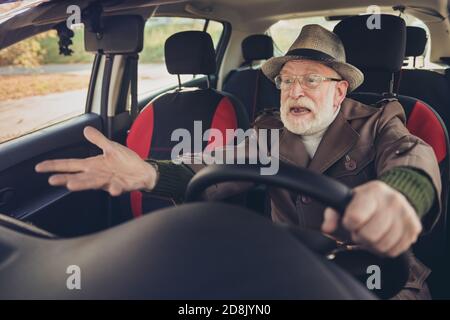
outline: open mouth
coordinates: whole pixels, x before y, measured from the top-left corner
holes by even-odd
[[[293,106],[289,108],[289,113],[291,113],[295,115],[301,115],[310,113],[312,111],[309,108],[301,106]]]

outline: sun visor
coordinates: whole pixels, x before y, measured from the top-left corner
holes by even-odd
[[[89,52],[98,52],[110,54],[122,54],[139,53],[143,48],[144,19],[138,15],[117,15],[113,16],[102,17],[100,24],[95,28],[85,28],[85,49]]]

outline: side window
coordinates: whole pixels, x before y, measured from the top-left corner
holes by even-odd
[[[197,19],[173,17],[156,17],[148,20],[145,26],[144,41],[144,47],[139,59],[139,66],[138,95],[142,97],[152,92],[178,84],[177,76],[168,74],[165,64],[164,53],[164,45],[166,40],[172,35],[179,32],[192,30],[199,31],[204,30],[206,21],[203,19]],[[209,21],[206,31],[211,35],[216,49],[223,31],[223,24],[215,21]],[[181,81],[184,82],[193,79],[193,75],[181,75]]]
[[[55,31],[49,31],[32,37],[17,43],[0,51],[0,121],[1,125],[0,136],[0,144],[38,130],[77,116],[84,113],[88,87],[93,59],[93,55],[85,52],[82,25],[74,30],[75,34],[71,48],[75,52],[70,56],[59,55],[58,37]]]

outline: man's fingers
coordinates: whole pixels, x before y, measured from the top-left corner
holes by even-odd
[[[92,177],[91,175],[84,173],[77,174],[62,174],[52,175],[49,179],[49,184],[53,186],[64,186],[68,189],[72,191],[78,191],[92,189],[100,189],[104,187],[107,183],[103,177]]]
[[[385,254],[394,247],[401,241],[403,233],[403,229],[401,221],[396,219],[393,223],[390,228],[386,233],[374,246],[378,252]]]
[[[81,174],[71,175],[68,180],[66,186],[69,190],[74,191],[79,191],[93,189],[102,189],[109,183],[104,177],[100,176],[93,177],[90,175],[81,173]]]
[[[69,178],[70,174],[56,174],[58,175],[54,175],[50,176],[49,181],[48,179],[49,184],[53,186],[57,186],[66,185],[67,182]]]
[[[352,200],[349,204],[345,211],[342,221],[343,224],[346,229],[352,232],[360,229],[367,223],[376,212],[377,203],[375,200],[360,193],[355,193],[355,194]]]
[[[339,215],[334,209],[330,208],[326,208],[325,212],[324,213],[324,221],[321,228],[324,233],[330,234],[334,232],[337,228],[339,223]]]
[[[71,174],[55,175],[50,178],[52,185],[63,185],[71,191],[78,191],[94,189],[101,189],[109,192],[111,196],[118,196],[122,194],[124,189],[120,181],[116,181],[107,176],[101,176],[92,177],[91,175],[84,173],[78,174]]]
[[[397,244],[387,251],[387,255],[391,257],[396,257],[398,256],[410,248],[411,245],[416,242],[417,238],[413,239],[412,240],[410,236],[404,235],[397,243]]]
[[[44,173],[47,172],[78,172],[82,171],[85,167],[86,159],[60,159],[58,160],[47,160],[37,164],[35,168],[36,172]]]
[[[386,253],[387,255],[388,256],[393,258],[398,256],[402,253],[406,251],[410,246],[410,243],[406,237],[403,237],[397,244]]]
[[[123,190],[122,186],[119,184],[115,182],[112,182],[108,188],[108,190],[107,190],[110,194],[112,196],[118,196],[122,194]]]
[[[86,139],[100,148],[104,151],[107,151],[111,146],[111,141],[104,136],[101,132],[94,128],[89,126],[88,126],[86,127],[85,127],[83,132]]]
[[[391,227],[393,223],[394,217],[397,213],[387,209],[385,210],[378,210],[360,230],[356,230],[356,234],[366,242],[370,244],[374,244],[380,241],[387,233]]]
[[[395,257],[406,251],[410,246],[416,242],[420,233],[422,229],[419,219],[414,219],[409,226],[403,226],[401,232],[401,237],[399,241],[394,245],[387,249],[387,255],[391,257]]]

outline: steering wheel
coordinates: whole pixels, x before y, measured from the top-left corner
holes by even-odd
[[[185,198],[185,202],[201,201],[203,193],[208,187],[222,182],[239,181],[254,182],[281,188],[307,195],[337,210],[342,216],[353,195],[352,190],[345,185],[329,177],[314,172],[305,168],[296,167],[280,161],[278,174],[274,175],[260,175],[261,166],[248,164],[242,165],[209,165],[198,172],[191,180],[187,187]],[[408,278],[409,269],[406,253],[394,258],[382,257],[362,249],[351,246],[345,246],[337,248],[335,241],[317,231],[290,226],[283,225],[279,227],[285,228],[294,236],[313,251],[330,259],[349,272],[365,285],[370,274],[368,266],[378,266],[382,270],[381,283],[381,289],[373,290],[380,298],[390,298],[402,289]]]

